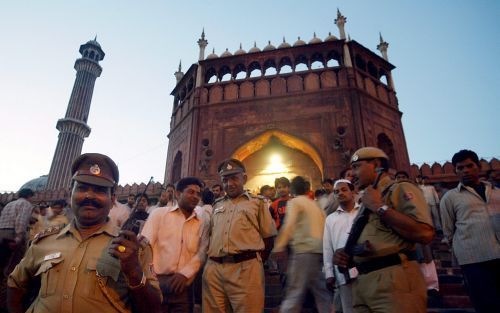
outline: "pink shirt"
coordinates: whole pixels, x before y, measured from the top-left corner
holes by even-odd
[[[192,215],[186,219],[179,206],[171,207],[158,208],[151,213],[148,218],[141,233],[144,236],[149,240],[153,250],[153,267],[156,274],[165,274],[180,273],[188,278],[189,284],[193,280],[196,274],[205,260],[208,244],[208,230],[207,223],[209,222],[205,215],[193,211]]]

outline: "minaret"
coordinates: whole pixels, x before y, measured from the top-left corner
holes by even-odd
[[[337,17],[334,22],[338,26],[339,30],[339,35],[340,39],[346,39],[345,31],[344,26],[346,22],[346,17],[342,15],[339,9],[337,7]]]
[[[98,43],[95,38],[80,46],[79,52],[83,56],[76,60],[74,67],[77,72],[75,81],[67,109],[65,117],[58,120],[56,127],[60,132],[58,137],[58,141],[50,169],[46,190],[56,190],[70,187],[71,176],[70,169],[73,160],[81,154],[84,138],[88,137],[91,131],[87,123],[96,78],[100,76],[102,69],[98,62],[104,59],[105,54]]]
[[[199,46],[200,51],[199,52],[199,61],[201,61],[205,59],[205,48],[207,47],[208,43],[208,42],[205,38],[204,27],[202,31],[201,37],[197,42]],[[200,64],[197,73],[195,86],[197,87],[201,86],[202,82],[202,69]]]
[[[182,65],[181,64],[181,60],[179,63],[178,71],[174,73],[174,74],[176,78],[176,82],[179,83],[182,78],[184,75],[184,74],[181,69]]]
[[[384,40],[381,34],[382,33],[379,33],[380,41],[381,42],[377,45],[377,49],[381,52],[383,58],[387,61],[388,61],[388,56],[387,52],[389,44],[386,42]]]
[[[208,42],[205,38],[204,28],[202,31],[201,37],[197,42],[199,46],[200,49],[199,54],[199,61],[204,60],[205,49],[208,44]]]
[[[389,44],[385,41],[384,40],[380,32],[379,33],[379,38],[380,42],[377,46],[377,48],[381,53],[384,60],[389,61],[387,52]],[[395,90],[394,82],[392,78],[392,73],[390,72],[388,73],[387,74],[387,83],[389,87],[393,90]]]

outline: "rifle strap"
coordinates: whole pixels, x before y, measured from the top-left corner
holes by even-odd
[[[115,309],[116,309],[121,313],[128,313],[130,312],[126,309],[111,296],[105,285],[105,283],[103,277],[101,276],[96,272],[96,273],[98,284],[101,290],[107,299],[112,305]]]

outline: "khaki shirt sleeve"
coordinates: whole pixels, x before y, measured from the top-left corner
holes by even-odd
[[[390,196],[390,200],[393,208],[402,213],[409,216],[418,222],[427,224],[433,226],[429,208],[426,202],[422,192],[417,186],[407,182],[402,182],[395,185]]]
[[[38,269],[34,266],[35,262],[35,258],[33,254],[33,246],[30,246],[27,251],[21,262],[17,265],[13,271],[9,276],[7,281],[8,287],[14,288],[21,289],[26,291],[28,288],[35,274]]]
[[[267,238],[271,237],[276,236],[277,232],[274,222],[272,218],[269,210],[262,199],[258,199],[258,206],[259,204],[258,214],[259,232],[262,238]]]
[[[140,261],[141,267],[145,276],[147,280],[156,291],[161,295],[161,293],[158,280],[154,272],[153,267],[153,252],[151,246],[147,240],[141,240],[141,246],[142,252],[140,256]]]

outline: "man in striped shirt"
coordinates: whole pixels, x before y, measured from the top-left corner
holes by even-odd
[[[447,192],[443,197],[440,204],[443,231],[451,246],[464,275],[469,295],[477,312],[500,312],[500,190],[489,183],[479,180],[480,164],[477,154],[469,150],[461,150],[453,156],[452,163],[460,180],[459,185],[454,189]]]
[[[23,188],[18,193],[19,198],[18,199],[7,204],[2,211],[0,218],[0,266],[3,274],[7,277],[21,259],[25,250],[28,225],[34,207],[31,202],[35,192],[28,188]]]

